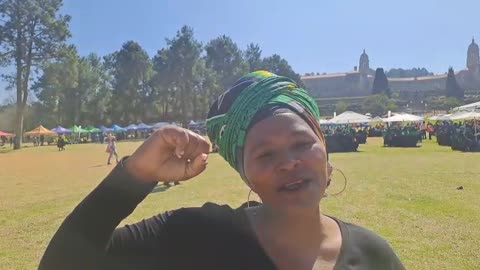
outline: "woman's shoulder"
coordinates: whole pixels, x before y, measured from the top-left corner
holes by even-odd
[[[404,268],[398,257],[388,242],[383,237],[372,231],[361,226],[333,218],[339,225],[342,233],[342,259],[343,263],[356,263],[371,266],[376,268],[369,268],[372,269],[379,269],[380,266],[386,268],[380,268],[383,269],[405,269]]]
[[[167,215],[173,217],[182,217],[192,219],[199,219],[222,218],[230,218],[233,216],[239,215],[243,209],[253,206],[258,206],[260,203],[253,201],[243,203],[237,208],[233,208],[229,205],[225,204],[219,204],[211,202],[205,202],[202,206],[198,207],[192,207],[180,208],[176,210],[167,212]]]
[[[236,210],[228,205],[221,205],[209,202],[199,207],[194,207],[182,208],[164,213],[165,228],[171,238],[179,242],[190,243],[194,238],[194,242],[201,243],[205,243],[205,241],[214,246],[221,246],[226,239],[230,239],[236,235],[243,232],[242,227],[238,224],[239,216]]]
[[[339,220],[336,221],[339,223],[343,223],[344,228],[348,234],[349,239],[356,244],[360,245],[364,248],[371,248],[376,249],[380,248],[381,249],[389,246],[388,242],[382,237],[376,233],[371,230],[355,224]]]
[[[199,207],[192,207],[180,208],[176,210],[167,212],[166,214],[170,222],[179,223],[197,223],[195,224],[201,223],[214,224],[212,223],[228,220],[234,214],[234,210],[228,205],[220,205],[212,202],[208,202]]]

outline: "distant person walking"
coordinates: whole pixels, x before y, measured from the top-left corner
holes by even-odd
[[[108,162],[107,160],[107,165],[111,165],[111,161],[112,155],[115,155],[116,163],[120,162],[119,161],[118,156],[116,149],[116,138],[110,132],[107,137],[107,147],[106,152],[109,153]]]
[[[429,135],[429,140],[433,139],[432,138],[432,135],[434,135],[435,130],[433,125],[430,122],[427,126],[427,130]]]
[[[65,141],[64,136],[60,136],[58,137],[57,146],[59,151],[63,151],[65,150],[66,140]]]

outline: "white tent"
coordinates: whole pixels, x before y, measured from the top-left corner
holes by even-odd
[[[468,111],[469,112],[463,111],[459,111],[449,116],[449,119],[452,120],[467,120],[476,119],[480,119],[480,112]]]
[[[329,124],[347,124],[362,123],[366,123],[370,122],[371,118],[371,117],[361,114],[350,111],[346,111],[341,114],[338,115],[328,121]]]
[[[442,115],[437,115],[427,118],[430,120],[435,121],[439,121],[450,120],[449,116],[451,116],[451,114],[440,114]]]
[[[329,121],[325,119],[320,119],[319,122],[320,126],[321,125],[329,124]]]
[[[422,121],[425,119],[422,117],[406,113],[397,113],[399,114],[395,114],[395,115],[388,118],[384,119],[385,122],[417,122]]]
[[[384,121],[384,119],[379,116],[374,117],[373,119],[371,119],[370,123],[383,123]]]
[[[458,111],[473,110],[480,109],[480,100],[479,102],[475,102],[475,103],[468,104],[454,108],[453,111]]]

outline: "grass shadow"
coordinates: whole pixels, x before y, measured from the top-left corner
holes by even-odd
[[[0,154],[4,154],[8,153],[13,152],[13,148],[3,148],[1,149],[0,150]]]
[[[172,187],[170,186],[166,186],[160,183],[158,185],[154,187],[154,189],[150,192],[152,193],[156,193],[163,192],[169,189],[170,188]]]
[[[88,167],[91,168],[96,168],[105,166],[107,165],[100,164],[99,165],[95,165]]]

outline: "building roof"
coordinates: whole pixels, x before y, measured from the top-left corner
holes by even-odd
[[[427,76],[421,77],[417,77],[399,78],[388,78],[388,81],[391,82],[411,81],[421,81],[438,79],[442,79],[447,77],[447,74],[440,74],[442,75]]]
[[[301,79],[304,80],[315,79],[332,78],[344,77],[351,74],[359,74],[359,72],[351,71],[353,72],[341,73],[337,73],[325,74],[309,76],[302,76]]]

